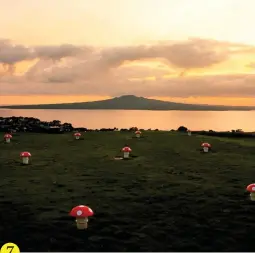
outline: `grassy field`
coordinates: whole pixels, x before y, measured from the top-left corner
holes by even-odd
[[[138,140],[132,137],[132,133],[124,132],[89,132],[83,134],[83,140],[74,140],[72,134],[53,135],[47,134],[15,134],[10,144],[0,143],[0,170],[1,174],[0,187],[0,243],[12,242],[18,244],[21,251],[224,251],[255,251],[254,231],[255,225],[255,203],[249,200],[249,194],[245,190],[246,186],[255,180],[255,140],[234,140],[202,136],[195,136],[166,132],[145,132],[145,137]],[[89,219],[89,229],[84,231],[76,229],[75,219],[67,215],[74,206],[83,204],[90,207],[96,214]],[[121,160],[117,161],[112,158],[118,155],[124,144],[129,144],[136,158],[127,161]],[[32,155],[31,164],[26,166],[22,165],[19,155],[23,151],[29,151]],[[213,152],[206,154],[200,153],[200,144],[205,141],[212,144]]]

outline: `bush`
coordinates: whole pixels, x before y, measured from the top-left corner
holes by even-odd
[[[180,126],[177,130],[177,131],[182,132],[187,132],[188,130],[186,127],[182,126]]]

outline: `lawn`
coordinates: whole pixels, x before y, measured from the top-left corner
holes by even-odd
[[[1,174],[0,189],[0,244],[8,242],[16,243],[22,251],[170,251],[255,251],[254,235],[255,221],[255,202],[250,201],[249,194],[245,190],[247,185],[255,181],[255,140],[246,139],[234,141],[222,138],[201,136],[190,136],[169,132],[144,132],[144,138],[138,139],[132,138],[132,132],[88,132],[83,134],[83,140],[74,140],[72,134],[47,134],[17,133],[10,144],[0,143],[0,170]],[[88,230],[77,230],[74,218],[68,215],[70,210],[76,205],[87,205],[96,213],[89,219]],[[125,144],[129,144],[133,151],[134,158],[130,160],[114,160],[113,157],[120,155],[120,150]],[[23,150],[32,153],[31,164],[22,166],[19,155]],[[200,152],[200,144],[205,141],[212,145],[213,152],[206,154]]]

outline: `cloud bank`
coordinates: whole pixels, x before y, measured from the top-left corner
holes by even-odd
[[[255,74],[232,74],[199,76],[189,75],[190,72],[200,72],[244,54],[255,54],[255,46],[195,38],[184,41],[165,41],[152,44],[122,47],[102,48],[96,48],[90,45],[80,46],[67,44],[61,45],[44,45],[32,47],[16,44],[9,40],[0,39],[0,95],[44,94],[69,95],[75,94],[116,96],[126,94],[133,94],[143,96],[165,96],[180,97],[213,96],[236,97],[255,97]],[[17,74],[17,66],[31,61],[35,61],[33,65],[29,67],[21,74]],[[247,69],[253,69],[255,63],[247,63]],[[148,61],[155,64],[144,64]]]

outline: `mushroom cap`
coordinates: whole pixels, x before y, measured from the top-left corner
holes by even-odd
[[[70,211],[69,215],[75,217],[86,217],[93,216],[94,214],[94,213],[88,206],[82,205],[80,205],[75,207]]]
[[[4,135],[4,138],[12,138],[12,135],[7,133],[7,134]]]
[[[251,192],[255,192],[255,183],[251,183],[253,184],[248,185],[246,189],[247,191]]]
[[[124,152],[131,152],[132,151],[131,148],[126,146],[127,147],[123,147],[122,150]]]
[[[81,136],[81,133],[77,132],[73,134],[75,135],[73,136]]]
[[[31,153],[30,153],[26,151],[25,152],[21,152],[20,155],[22,157],[31,157]]]
[[[134,133],[137,134],[141,134],[141,131],[138,130]]]
[[[211,144],[207,143],[202,143],[201,147],[202,145],[202,147],[206,147],[210,148],[211,146]]]

